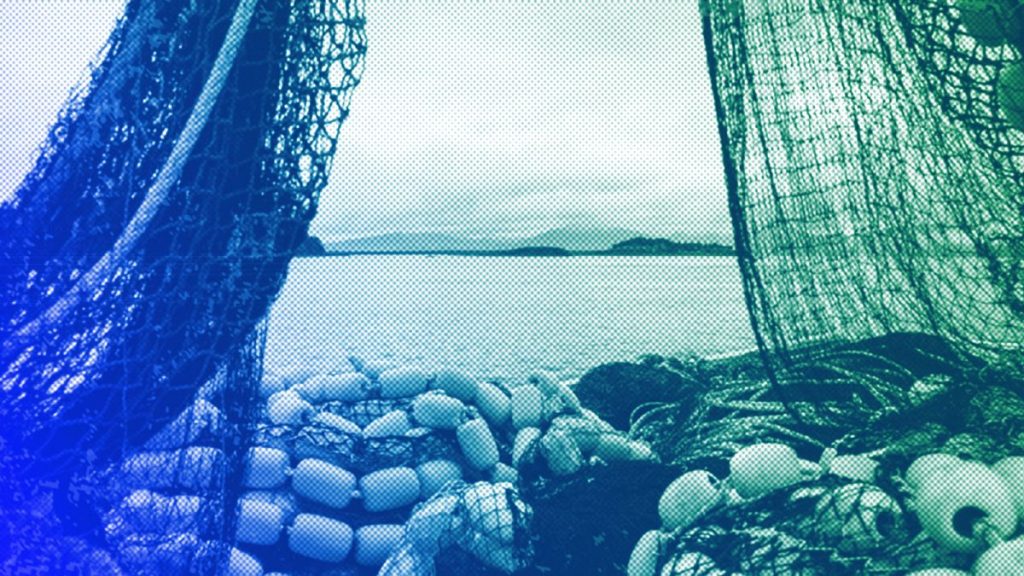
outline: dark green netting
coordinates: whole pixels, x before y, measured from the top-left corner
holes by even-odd
[[[54,124],[35,167],[0,211],[0,475],[3,494],[0,569],[58,573],[79,571],[110,542],[101,517],[111,506],[103,478],[159,431],[171,445],[184,439],[219,450],[224,459],[214,483],[199,487],[206,524],[187,539],[163,531],[161,538],[127,543],[151,551],[190,547],[196,551],[185,570],[207,574],[224,552],[210,541],[230,542],[234,498],[243,454],[257,416],[265,315],[284,282],[289,260],[305,237],[328,173],[352,88],[357,84],[365,45],[360,0],[129,0],[99,64]],[[183,412],[209,415],[213,409],[228,424],[199,431]],[[202,387],[202,409],[186,410]],[[97,559],[95,573],[113,573]]]
[[[1021,45],[981,43],[969,33],[953,0],[799,0],[703,0],[704,26],[738,252],[756,335],[771,365],[777,369],[794,364],[822,347],[889,334],[911,332],[941,336],[958,349],[990,360],[1016,357],[1024,343],[1024,272],[1021,268],[1024,167],[1024,123],[1008,123],[1015,110],[1013,90],[996,90],[1001,73],[1009,79],[1021,57]],[[1022,10],[1008,10],[998,21],[1019,43]]]
[[[807,460],[822,460],[822,472],[794,486],[716,508],[694,523],[655,540],[660,573],[682,576],[737,574],[901,574],[924,568],[971,568],[978,553],[949,552],[924,530],[924,510],[935,502],[912,502],[915,493],[904,476],[911,461],[937,451],[988,464],[1022,452],[1020,354],[1024,341],[1024,227],[1024,116],[1021,111],[1024,9],[1017,0],[702,0],[704,31],[738,254],[752,321],[769,377],[722,381],[716,377],[689,412],[676,405],[654,406],[634,421],[634,431],[652,440],[652,448],[690,469],[708,469],[723,478],[731,472],[727,460],[742,447],[763,441],[788,442]],[[846,455],[868,456],[878,466],[864,476],[829,468],[826,446]]]

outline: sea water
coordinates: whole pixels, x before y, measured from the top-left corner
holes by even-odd
[[[301,364],[320,369],[334,367],[349,355],[433,367],[457,367],[481,378],[516,379],[536,369],[550,370],[569,380],[604,362],[634,360],[642,354],[715,356],[746,351],[755,347],[735,258],[660,256],[505,257],[393,255],[363,255],[294,259],[285,286],[270,314],[266,365],[273,370]]]

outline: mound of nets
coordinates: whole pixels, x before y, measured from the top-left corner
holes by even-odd
[[[724,479],[730,472],[729,458],[748,445],[781,441],[812,463],[833,449],[875,468],[850,475],[824,465],[821,475],[759,498],[729,501],[682,529],[644,536],[639,566],[678,576],[741,574],[900,574],[932,567],[969,569],[977,555],[950,551],[924,531],[904,474],[916,457],[938,452],[985,464],[1024,452],[1018,426],[1024,414],[1019,376],[1024,335],[1021,190],[1024,183],[1024,118],[1020,106],[1024,13],[1017,1],[972,2],[948,0],[872,1],[703,0],[701,7],[736,243],[753,325],[767,374],[688,373],[703,389],[695,408],[674,403],[650,406],[637,412],[632,429],[666,459]]]
[[[0,479],[5,488],[3,565],[49,573],[67,572],[53,563],[34,566],[47,548],[30,539],[82,538],[88,546],[103,547],[103,527],[97,511],[110,509],[96,476],[130,455],[192,404],[201,385],[205,401],[217,405],[228,425],[208,440],[225,459],[217,480],[203,489],[203,505],[217,511],[196,535],[201,540],[215,540],[232,531],[232,494],[238,482],[241,447],[247,446],[257,407],[265,315],[283,283],[290,258],[304,239],[328,174],[351,91],[357,83],[365,47],[361,1],[203,0],[130,0],[87,84],[73,97],[50,132],[37,163],[10,201],[0,206]]]
[[[812,363],[795,364],[791,370],[807,374],[868,368],[862,372],[898,384],[889,388],[898,398],[882,410],[869,409],[857,395],[824,398],[803,390],[784,396],[778,386],[749,368],[749,359],[708,366],[689,366],[687,376],[704,384],[696,409],[691,403],[664,404],[639,411],[631,433],[649,440],[657,453],[688,471],[704,470],[722,480],[733,474],[729,458],[746,447],[765,442],[786,444],[816,472],[801,481],[757,498],[722,497],[712,510],[682,528],[663,532],[648,542],[661,574],[680,576],[747,574],[770,576],[786,574],[823,575],[896,574],[936,567],[970,570],[980,551],[954,550],[939,543],[924,526],[915,497],[918,493],[907,471],[920,456],[939,453],[990,467],[1004,458],[1024,455],[1024,393],[1016,366],[986,363],[947,348],[936,338],[901,336],[881,337],[845,347]],[[886,350],[908,359],[917,357],[915,372],[897,370]],[[797,403],[797,413],[787,409],[783,398],[816,398]],[[777,462],[763,462],[765,478],[777,473]],[[829,422],[820,418],[823,414],[847,415]],[[955,491],[957,483],[951,480],[940,488]],[[864,386],[869,377],[849,380]]]
[[[1017,2],[955,2],[951,0],[812,0],[703,0],[704,28],[738,252],[756,335],[775,373],[830,345],[888,334],[909,332],[939,335],[960,350],[988,359],[1018,357],[1024,342],[1024,279],[1020,265],[1024,241],[1021,194],[1024,183],[1024,125],[1016,104],[1023,24]],[[957,5],[975,7],[966,14]]]

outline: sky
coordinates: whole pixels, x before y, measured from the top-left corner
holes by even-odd
[[[719,146],[696,0],[575,1],[565,0],[367,0],[368,53],[362,82],[354,94],[350,117],[344,125],[330,183],[324,191],[311,232],[329,240],[393,232],[442,231],[472,236],[523,236],[562,226],[610,226],[628,228],[652,235],[683,233],[729,237],[729,223]],[[123,0],[3,0],[0,4],[0,131],[0,198],[11,191],[31,166],[36,150],[72,87],[86,74],[123,6]]]

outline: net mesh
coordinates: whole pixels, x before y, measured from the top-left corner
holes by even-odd
[[[426,501],[415,508],[405,527],[402,541],[381,568],[378,576],[403,576],[411,574],[427,576],[438,574],[510,574],[529,565],[533,552],[529,529],[532,516],[531,507],[521,500],[518,493],[510,484],[481,482],[470,484],[456,482],[443,489]],[[498,571],[488,572],[487,567]],[[440,571],[439,562],[445,569]]]
[[[1024,177],[1024,127],[1015,102],[1015,68],[1021,60],[1021,13],[1016,2],[991,2],[981,24],[949,0],[872,1],[703,0],[704,26],[738,252],[756,335],[776,373],[826,346],[893,333],[925,333],[941,336],[963,351],[989,359],[1019,356],[1022,340],[1021,185]],[[1009,39],[980,41],[983,33]]]
[[[102,549],[109,535],[126,559],[145,557],[130,550],[194,549],[187,566],[156,566],[150,573],[209,572],[226,553],[210,540],[230,541],[233,508],[243,452],[257,417],[264,319],[285,278],[288,262],[307,234],[361,68],[364,47],[362,2],[311,0],[130,0],[95,69],[53,126],[35,167],[0,211],[0,401],[2,482],[13,489],[4,509],[4,566],[66,574],[70,555],[45,550]],[[178,470],[161,493],[107,490],[103,479],[125,459],[124,466]],[[195,458],[213,464],[210,478],[191,477],[180,464],[195,465]],[[175,526],[179,512],[198,507],[201,526]],[[134,527],[131,538],[115,539],[119,525]],[[120,513],[114,522],[98,517],[110,508]]]
[[[718,479],[731,477],[730,459],[740,450],[765,441],[791,446],[804,461],[803,482],[747,499],[724,497],[713,509],[683,528],[659,535],[657,564],[665,573],[683,576],[734,574],[901,574],[928,568],[970,569],[978,553],[952,552],[939,543],[923,525],[907,470],[922,455],[940,453],[987,465],[1024,453],[1024,397],[1017,367],[965,360],[936,339],[885,337],[847,346],[829,357],[793,366],[786,371],[813,375],[831,371],[848,373],[850,386],[859,389],[870,379],[897,383],[888,390],[900,390],[898,401],[877,410],[856,395],[813,396],[822,381],[814,376],[771,382],[744,360],[728,366],[691,367],[691,375],[706,390],[696,401],[652,406],[638,412],[631,433],[650,442],[654,451],[688,471],[705,470]],[[881,352],[888,350],[931,360],[916,363],[916,372],[897,370]],[[795,410],[787,410],[778,388],[804,386],[804,390],[791,390],[788,399],[800,398]],[[764,461],[761,473],[766,480],[778,472],[772,463]],[[955,481],[941,488],[955,493]]]
[[[990,464],[1002,456],[1022,453],[1013,422],[1019,421],[1024,286],[1021,275],[1024,120],[1020,107],[1024,11],[1017,0],[797,1],[702,0],[703,25],[738,256],[754,331],[771,381],[721,384],[702,399],[692,419],[672,407],[655,408],[639,425],[677,461],[727,474],[725,460],[743,446],[768,440],[786,442],[813,461],[826,445],[876,454],[880,463],[871,484],[851,485],[831,476],[711,514],[688,532],[663,539],[660,562],[670,574],[826,574],[898,573],[930,567],[970,568],[975,556],[946,553],[916,524],[899,478],[914,457],[939,451]]]
[[[357,474],[363,474],[390,467],[414,467],[432,460],[444,459],[457,462],[463,469],[471,469],[465,461],[453,432],[426,428],[414,429],[400,436],[366,436],[361,432],[348,432],[317,422],[299,426],[262,425],[259,429],[254,440],[256,444],[283,448],[297,459],[314,458],[329,462]],[[409,405],[408,400],[395,401],[374,399],[348,403],[328,403],[320,407],[331,413],[356,416],[351,422],[373,421],[372,414],[384,415],[399,407]]]

